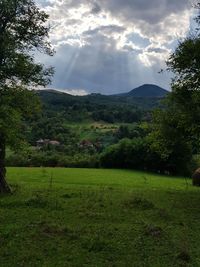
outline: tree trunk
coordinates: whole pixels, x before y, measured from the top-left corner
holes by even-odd
[[[5,147],[6,149],[5,142],[5,138],[3,134],[0,134],[0,193],[10,193],[11,191],[9,186],[7,182],[6,181],[6,175],[5,158]]]

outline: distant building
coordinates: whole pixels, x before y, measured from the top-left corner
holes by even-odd
[[[87,140],[83,140],[79,143],[79,147],[84,149],[93,148],[94,148],[94,145],[91,141]]]
[[[83,150],[89,150],[87,149],[91,150],[91,149],[93,150],[100,151],[102,147],[102,144],[99,142],[95,142],[93,143],[92,141],[88,140],[82,140],[78,145],[79,148]]]
[[[49,144],[55,146],[60,146],[60,142],[55,140],[51,140],[50,139]]]
[[[50,145],[53,146],[60,146],[60,142],[56,140],[44,139],[38,139],[40,140],[36,141],[36,144],[38,148],[42,148],[42,147]]]

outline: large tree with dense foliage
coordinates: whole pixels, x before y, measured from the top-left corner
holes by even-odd
[[[159,111],[156,112],[154,118],[154,129],[151,135],[152,141],[152,149],[159,153],[174,173],[184,174],[189,173],[192,154],[199,153],[200,149],[200,88],[200,14],[195,19],[197,23],[197,27],[194,32],[189,34],[184,40],[180,41],[178,46],[167,61],[168,69],[174,73],[174,77],[172,81],[172,92],[168,97],[165,104],[165,110]],[[200,4],[197,4],[196,7],[199,12],[200,9]]]
[[[7,192],[10,190],[5,178],[6,171],[5,166],[5,149],[7,144],[15,144],[18,130],[19,130],[21,120],[24,115],[30,115],[37,106],[37,101],[34,95],[29,89],[36,86],[44,86],[48,84],[53,73],[53,68],[46,68],[40,63],[36,63],[34,59],[35,52],[41,52],[49,55],[53,55],[53,51],[48,40],[48,34],[50,29],[47,24],[48,16],[45,12],[41,11],[32,0],[0,0],[0,192]]]

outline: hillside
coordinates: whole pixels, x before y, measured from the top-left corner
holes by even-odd
[[[92,110],[102,108],[112,107],[125,108],[131,109],[133,108],[143,110],[150,110],[154,108],[159,106],[161,99],[167,95],[168,91],[158,86],[154,85],[149,85],[147,84],[136,88],[129,92],[121,94],[111,95],[91,94],[84,96],[75,96],[65,93],[53,90],[42,90],[38,91],[38,95],[39,95],[44,105],[48,106],[52,109],[56,108],[60,109],[74,106],[75,105],[81,107]]]
[[[35,92],[40,96],[42,104],[41,112],[32,117],[27,117],[23,123],[22,134],[25,142],[32,147],[39,146],[37,142],[43,140],[43,149],[37,151],[27,148],[20,153],[7,153],[7,166],[41,166],[41,162],[45,166],[59,165],[60,166],[97,166],[99,163],[99,155],[108,147],[117,143],[124,138],[135,138],[144,137],[146,133],[145,127],[140,126],[142,123],[151,121],[152,115],[152,109],[160,105],[160,98],[135,98],[131,96],[126,97],[120,96],[109,96],[97,94],[93,94],[85,96],[75,96],[53,90],[43,90]],[[50,141],[59,143],[58,147],[51,147],[46,144]],[[53,148],[55,153],[50,153]]]
[[[129,92],[122,94],[121,94],[117,96],[126,97],[143,98],[162,98],[166,96],[166,95],[170,92],[156,85],[150,84],[145,84],[143,85],[138,87],[134,89]]]
[[[120,122],[131,123],[140,120],[142,115],[142,110],[145,109],[150,110],[149,103],[143,108],[132,101],[115,97],[106,96],[98,94],[93,94],[85,96],[73,96],[68,94],[62,93],[55,91],[47,91],[43,90],[37,92],[42,102],[43,106],[43,111],[46,113],[64,113],[64,116],[67,121],[75,122],[94,121],[104,121],[110,123]]]

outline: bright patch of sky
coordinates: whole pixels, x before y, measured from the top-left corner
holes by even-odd
[[[110,94],[128,91],[139,85],[146,83],[154,83],[163,87],[169,90],[170,84],[170,73],[159,74],[160,70],[166,67],[165,62],[177,45],[177,41],[183,38],[187,35],[193,21],[192,19],[194,11],[189,0],[106,0],[37,0],[38,5],[46,11],[50,16],[50,22],[52,29],[50,35],[51,41],[57,52],[53,58],[48,58],[44,56],[40,56],[40,60],[45,63],[55,66],[56,73],[53,79],[52,87],[73,92],[73,90],[82,92],[95,93]]]

